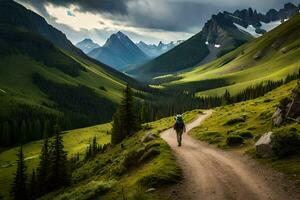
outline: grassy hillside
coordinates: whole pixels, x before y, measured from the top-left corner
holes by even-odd
[[[90,189],[92,193],[100,189],[101,194],[101,187],[113,187],[106,195],[104,199],[122,199],[121,191],[123,186],[127,197],[131,197],[135,195],[139,195],[138,191],[145,195],[144,190],[153,185],[159,184],[163,185],[167,183],[176,181],[180,176],[180,171],[169,148],[165,142],[158,138],[154,141],[147,143],[145,148],[140,141],[141,137],[147,132],[151,132],[157,134],[173,125],[174,121],[173,117],[169,117],[144,125],[144,130],[140,131],[137,135],[123,142],[124,149],[119,145],[108,150],[104,153],[91,160],[80,167],[73,172],[72,179],[73,185],[65,190],[50,194],[45,199],[61,199],[65,196],[66,198],[71,199],[77,198],[82,199],[81,193],[86,189]],[[81,160],[92,138],[97,137],[98,144],[106,144],[110,142],[110,137],[107,133],[111,128],[111,124],[105,124],[69,131],[63,134],[64,145],[69,157],[79,152]],[[13,174],[16,169],[15,161],[18,147],[4,150],[0,154],[0,194],[4,194],[7,199],[10,190]],[[35,141],[27,144],[23,146],[28,173],[37,167],[40,150],[42,141]],[[125,157],[130,153],[144,149],[144,153],[143,160],[138,166],[127,169],[123,166]],[[200,111],[196,110],[184,114],[184,119],[191,122]],[[146,198],[156,197],[156,194],[146,194]],[[145,180],[148,185],[140,186],[141,180]],[[84,187],[88,183],[94,183],[86,188]],[[136,163],[136,160],[130,162],[131,164]],[[165,169],[163,174],[161,169]],[[88,199],[88,196],[84,197]]]
[[[0,146],[6,146],[13,145],[21,141],[26,142],[41,138],[43,132],[51,133],[51,128],[56,123],[65,130],[93,125],[110,121],[122,94],[122,90],[127,83],[136,88],[143,87],[139,83],[127,76],[87,56],[79,49],[72,44],[62,32],[49,25],[44,18],[12,0],[0,0],[0,94]]]
[[[296,80],[290,83],[280,87],[268,93],[264,96],[256,99],[222,107],[216,108],[212,115],[198,127],[192,130],[190,134],[197,139],[205,141],[218,146],[218,147],[226,149],[232,149],[243,152],[246,151],[251,153],[254,152],[254,144],[263,134],[272,130],[275,134],[280,134],[287,133],[292,128],[297,129],[299,134],[300,124],[296,122],[292,122],[284,125],[281,127],[272,127],[271,118],[276,109],[276,107],[282,99],[291,96],[291,91],[296,87]],[[281,159],[275,158],[267,160],[265,159],[259,159],[262,161],[285,173],[298,180],[300,179],[300,154],[298,154]],[[227,138],[236,136],[244,138],[244,145],[232,146],[228,145]]]
[[[172,87],[189,88],[199,93],[197,95],[220,95],[224,94],[225,89],[229,89],[230,93],[234,94],[247,87],[261,82],[265,80],[278,80],[294,72],[299,70],[300,64],[299,54],[300,52],[300,38],[298,37],[300,33],[300,14],[299,14],[289,20],[273,30],[233,51],[218,59],[210,63],[198,67],[188,72],[167,77],[172,81],[162,85],[166,87]],[[219,83],[212,86],[211,83]]]
[[[59,119],[60,125],[63,129],[70,128],[77,128],[111,121],[112,116],[115,111],[115,107],[122,95],[122,91],[126,83],[121,79],[116,77],[100,65],[91,61],[60,49],[39,35],[14,26],[0,24],[0,56],[1,60],[0,67],[0,96],[0,113],[1,145],[5,139],[5,145],[14,144],[22,139],[22,135],[26,135],[26,141],[30,141],[33,139],[39,139],[46,125],[51,126]],[[30,131],[30,127],[35,127],[36,134],[27,135]],[[8,137],[2,132],[9,132],[10,137]],[[21,131],[23,123],[25,128]]]

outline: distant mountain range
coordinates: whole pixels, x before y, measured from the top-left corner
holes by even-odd
[[[149,56],[148,56],[133,42],[123,33],[119,31],[119,32],[116,33],[111,35],[106,42],[103,47],[96,48],[89,52],[88,55],[89,56],[98,60],[120,71],[122,71],[126,68],[142,64],[150,60]]]
[[[162,42],[159,42],[158,45],[152,44],[147,44],[142,41],[136,44],[140,49],[150,57],[153,58],[157,57],[165,53],[178,45],[184,41],[182,40],[180,40],[175,42],[173,41],[169,42],[171,43],[166,43],[166,44]]]
[[[100,45],[99,45],[96,43],[95,43],[90,39],[87,38],[82,41],[77,43],[75,46],[82,50],[83,52],[87,54],[91,51],[95,49],[100,47]]]
[[[279,25],[285,20],[298,13],[300,7],[290,3],[283,5],[285,7],[279,10],[272,9],[265,14],[261,14],[251,8],[242,10],[238,10],[232,13],[225,12],[214,15],[205,24],[202,31],[192,37],[164,54],[137,68],[127,72],[143,79],[146,77],[153,77],[165,74],[176,72],[207,63],[229,52],[243,44],[251,40],[255,37],[258,37]]]

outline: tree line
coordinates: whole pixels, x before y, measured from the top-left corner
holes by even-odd
[[[43,134],[47,134],[51,137],[54,132],[53,128],[56,123],[61,127],[67,127],[68,122],[66,120],[62,115],[51,112],[42,107],[39,107],[27,105],[19,105],[14,108],[10,110],[9,117],[0,119],[0,146],[10,146],[19,143],[25,143],[33,140],[37,140],[43,138]]]
[[[156,120],[165,117],[181,113],[198,108],[203,109],[208,109],[216,107],[233,103],[237,103],[243,101],[254,99],[264,95],[274,89],[288,83],[292,81],[300,78],[300,70],[297,72],[289,75],[285,78],[281,80],[275,81],[264,81],[260,83],[246,88],[240,92],[232,96],[227,89],[224,94],[220,96],[197,97],[194,92],[185,90],[181,90],[159,91],[155,90],[148,92],[149,96],[147,97],[142,94],[139,94],[140,97],[144,97],[144,100],[137,102],[137,107],[139,111],[141,120],[143,122],[147,122]]]

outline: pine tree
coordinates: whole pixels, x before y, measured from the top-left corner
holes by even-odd
[[[49,176],[50,170],[49,172],[50,163],[49,146],[49,142],[48,138],[47,133],[44,133],[44,139],[43,144],[40,155],[40,159],[39,166],[37,170],[37,174],[38,190],[38,195],[41,196],[49,192]]]
[[[14,180],[12,186],[12,192],[11,190],[12,198],[15,200],[27,200],[28,198],[27,193],[26,180],[27,182],[26,168],[24,159],[23,148],[21,144],[20,149],[17,155],[18,158],[17,163],[17,170],[15,174]]]
[[[55,136],[53,141],[51,145],[50,156],[50,168],[49,181],[51,184],[50,189],[53,190],[66,186],[70,183],[70,177],[68,169],[67,153],[64,151],[64,147],[62,138],[60,134],[59,127],[55,125],[54,131],[55,129]]]
[[[223,96],[225,103],[225,105],[227,105],[231,103],[231,96],[228,90],[226,88],[226,90]]]
[[[33,200],[37,198],[38,197],[37,193],[38,195],[37,190],[37,183],[35,170],[33,170],[30,181],[29,186],[29,196],[31,200]]]
[[[127,87],[124,89],[123,96],[121,103],[117,112],[115,113],[113,121],[112,134],[112,143],[115,144],[120,143],[125,137],[130,136],[135,132],[141,127],[140,121],[135,114],[134,105],[133,93],[128,84]]]
[[[114,114],[113,119],[113,121],[111,133],[111,143],[113,144],[117,144],[121,142],[125,137],[124,136],[123,131],[121,127],[120,116],[119,111],[118,111]]]

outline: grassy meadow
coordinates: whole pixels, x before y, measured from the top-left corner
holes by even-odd
[[[255,157],[254,145],[261,135],[272,130],[274,132],[284,132],[289,130],[292,128],[296,128],[299,132],[300,128],[300,124],[293,122],[286,124],[281,127],[272,127],[271,118],[280,100],[286,97],[291,97],[291,91],[296,87],[296,80],[290,83],[280,87],[268,93],[262,97],[252,100],[239,103],[232,105],[223,106],[215,109],[212,115],[199,126],[193,129],[190,133],[194,138],[207,142],[221,148],[229,150],[235,150],[249,153]],[[300,154],[291,156],[281,159],[268,159],[256,158],[259,160],[270,165],[275,168],[289,175],[293,178],[300,180]],[[236,145],[232,146],[227,144],[226,139],[233,136],[243,137],[243,145]]]

